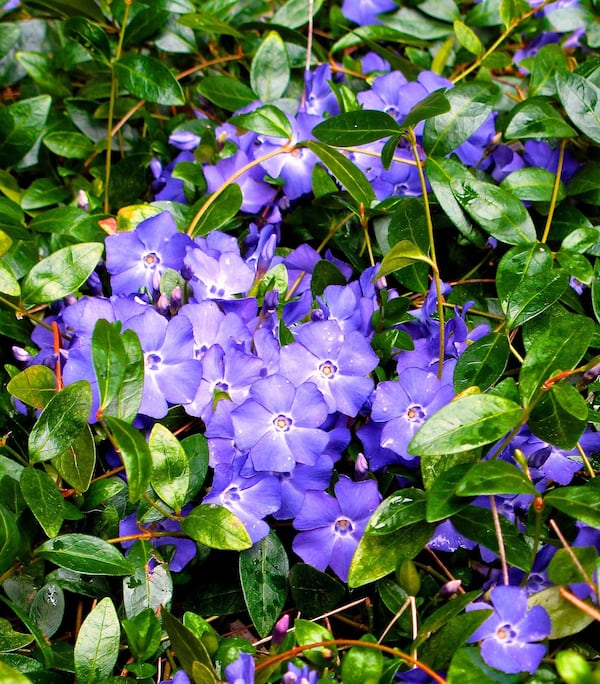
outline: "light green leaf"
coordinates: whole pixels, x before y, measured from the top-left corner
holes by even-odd
[[[53,372],[46,366],[37,364],[29,366],[12,378],[7,385],[7,389],[9,393],[26,404],[38,410],[42,410],[56,394],[56,378]]]
[[[165,64],[150,56],[131,53],[127,53],[114,63],[115,73],[121,86],[133,95],[137,97],[156,104],[181,106],[185,104],[185,96],[181,86],[171,71]]]
[[[118,549],[100,538],[90,535],[75,533],[61,535],[49,540],[36,548],[34,555],[45,559],[63,568],[84,574],[96,575],[121,576],[131,574],[131,565]]]
[[[266,34],[257,51],[252,61],[250,71],[250,81],[252,89],[258,98],[265,103],[270,103],[284,95],[290,79],[290,68],[287,48],[280,35],[275,31],[271,31]]]
[[[211,548],[240,551],[252,547],[252,541],[240,519],[226,508],[213,504],[200,504],[191,511],[181,522],[182,530],[193,539]]]
[[[149,446],[152,464],[151,485],[160,498],[178,514],[183,506],[187,501],[187,496],[190,480],[190,470],[189,461],[185,451],[179,440],[162,424],[156,423],[152,429],[149,440]]]
[[[21,294],[20,286],[11,269],[8,265],[1,261],[0,262],[0,292],[7,295],[17,297]]]
[[[96,444],[91,430],[88,425],[82,431],[69,448],[62,454],[52,459],[52,464],[64,480],[79,493],[87,491],[93,475],[96,463]]]
[[[472,54],[478,56],[482,54],[485,49],[476,33],[462,21],[455,20],[453,25],[456,38],[462,47]]]
[[[241,114],[230,118],[228,122],[237,127],[252,131],[262,135],[271,136],[287,139],[291,139],[293,132],[289,119],[280,109],[272,105],[265,105],[245,114]]]
[[[235,111],[253,103],[256,99],[255,93],[247,86],[243,82],[231,77],[214,75],[216,76],[207,76],[202,79],[198,86],[198,92],[212,103],[224,109],[231,111]]]
[[[556,73],[555,77],[557,94],[570,120],[586,135],[596,143],[600,143],[600,115],[598,106],[600,102],[600,89],[594,83],[578,74],[565,70],[561,70]]]
[[[82,624],[75,643],[74,656],[75,673],[79,684],[105,684],[112,674],[119,655],[120,633],[120,624],[115,608],[110,598],[106,597],[100,601],[88,615]]]
[[[527,494],[536,495],[537,491],[529,479],[514,464],[501,460],[490,460],[473,464],[469,470],[462,478],[457,485],[455,491],[458,496],[498,495],[503,494]]]
[[[92,358],[94,369],[98,383],[98,388],[100,396],[100,404],[99,411],[103,411],[117,396],[125,378],[126,370],[126,354],[120,331],[121,323],[112,324],[103,319],[96,321],[92,336]]]

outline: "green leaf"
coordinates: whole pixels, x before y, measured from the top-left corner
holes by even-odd
[[[520,19],[523,14],[529,10],[529,6],[524,3],[523,0],[501,0],[499,12],[500,12],[500,18],[504,26],[507,30],[513,28],[513,24]]]
[[[31,511],[42,527],[48,537],[55,537],[59,532],[65,516],[65,510],[64,499],[56,484],[45,471],[31,467],[23,469],[20,480],[20,487],[24,498]]]
[[[481,126],[491,113],[499,95],[499,88],[494,84],[474,81],[469,83],[461,83],[447,92],[446,96],[450,104],[450,110],[426,122],[423,135],[423,145],[428,155],[444,156],[462,144]]]
[[[181,522],[182,530],[193,539],[211,548],[240,551],[252,547],[252,542],[243,524],[237,516],[224,507],[213,504],[200,504],[191,511]]]
[[[382,260],[375,278],[379,278],[418,262],[423,262],[428,264],[432,264],[431,259],[424,254],[416,244],[409,240],[402,240],[394,245]]]
[[[588,286],[592,284],[594,277],[594,270],[589,260],[584,255],[574,251],[562,248],[556,254],[556,259],[560,266],[572,276],[581,282],[587,284]]]
[[[443,474],[446,470],[462,464],[470,464],[476,462],[480,459],[480,449],[476,448],[458,453],[445,455],[439,454],[425,454],[421,456],[420,463],[423,482],[426,489],[430,490],[436,482]]]
[[[539,275],[551,273],[553,266],[552,253],[547,245],[538,243],[527,245],[521,245],[513,247],[503,256],[498,265],[496,277],[496,286],[502,307],[505,311],[509,300],[512,295],[522,284],[526,284]]]
[[[203,211],[191,234],[192,237],[206,235],[212,231],[221,228],[236,216],[242,204],[243,198],[239,185],[235,183],[231,183],[212,201],[213,194],[203,206],[209,205]]]
[[[504,178],[500,186],[510,192],[522,201],[543,202],[550,202],[553,196],[554,186],[556,175],[547,170],[540,168],[523,168],[514,171]],[[563,183],[559,182],[556,201],[559,202],[565,198],[566,192]]]
[[[282,610],[287,596],[287,578],[289,570],[289,563],[285,549],[275,533],[271,531],[267,536],[254,544],[251,548],[241,552],[239,558],[239,570],[242,589],[251,620],[259,635],[263,637],[270,633]]]
[[[506,304],[506,309],[507,328],[512,329],[517,327],[551,307],[563,294],[569,285],[569,274],[561,268],[556,268],[550,271],[544,271],[523,282],[513,291]]]
[[[20,286],[12,271],[8,265],[0,261],[0,292],[7,295],[17,297],[21,294]]]
[[[100,243],[82,243],[68,246],[58,250],[39,262],[30,270],[22,284],[22,301],[25,306],[29,306],[56,301],[78,290],[91,274],[98,263],[103,251],[104,246]]]
[[[296,619],[294,623],[296,642],[301,646],[334,639],[332,634],[322,626],[310,621],[303,619]],[[313,663],[320,666],[326,666],[328,663],[324,656],[321,646],[303,651],[303,656]],[[331,651],[333,659],[337,659],[337,648],[334,644],[327,648]]]
[[[472,505],[455,514],[452,518],[452,522],[458,531],[469,539],[488,548],[498,555],[499,547],[492,514],[489,509]],[[511,564],[527,572],[531,563],[531,552],[530,547],[514,525],[500,515],[499,520],[507,561]]]
[[[402,528],[425,520],[426,498],[424,492],[416,489],[403,489],[382,501],[369,520],[366,529],[366,533],[376,535],[384,535],[392,533]]]
[[[33,365],[26,368],[11,379],[7,385],[7,389],[10,394],[28,405],[38,410],[42,410],[54,396],[56,393],[56,378],[53,372],[47,366],[41,365]]]
[[[355,551],[351,564],[347,583],[350,588],[356,588],[377,580],[394,571],[400,558],[412,559],[419,553],[430,539],[436,526],[420,522],[409,526],[404,527],[393,533],[385,535],[364,534]]]
[[[450,110],[450,103],[446,95],[448,89],[442,88],[432,92],[413,106],[402,120],[401,128],[413,127],[421,121],[427,120],[445,113]]]
[[[95,58],[107,65],[110,64],[111,54],[111,49],[107,34],[99,25],[80,16],[77,16],[68,18],[64,25],[65,34],[69,37],[74,39],[81,45]]]
[[[328,285],[339,285],[344,286],[347,282],[345,277],[336,265],[327,259],[320,259],[315,265],[311,278],[311,290],[313,297],[321,297]],[[285,290],[278,288],[280,292],[288,290],[286,286]]]
[[[94,0],[28,0],[28,4],[38,7],[40,7],[49,12],[53,15],[61,18],[75,15],[78,16],[83,16],[97,22],[104,22],[105,18]]]
[[[553,584],[560,585],[566,585],[575,583],[586,582],[592,577],[595,571],[598,560],[598,552],[595,547],[572,547],[568,549],[559,549],[552,558],[548,566],[548,577]],[[589,577],[587,579],[574,562],[574,557]]]
[[[550,639],[562,639],[579,633],[593,622],[594,618],[580,608],[572,604],[561,595],[561,586],[551,586],[528,597],[528,608],[538,605],[542,606],[547,612],[551,620],[551,628]],[[586,602],[590,603],[589,598]]]
[[[270,31],[265,36],[253,58],[250,70],[250,81],[252,89],[258,98],[265,103],[269,103],[283,96],[287,88],[290,78],[290,66],[287,48],[280,35],[274,31]]]
[[[536,233],[534,224],[528,212],[518,198],[508,191],[491,183],[472,177],[451,180],[451,187],[453,195],[465,211],[487,232],[498,240],[510,244],[530,243],[536,241]]]
[[[476,394],[462,397],[443,407],[425,422],[408,445],[409,454],[424,455],[428,454],[436,456],[463,452],[492,443],[516,426],[522,415],[522,410],[519,405],[507,399],[489,394]]]
[[[369,207],[376,198],[372,187],[363,172],[338,151],[326,145],[314,141],[310,141],[306,144],[310,150],[314,152],[332,174],[336,178],[355,201],[357,204]]]
[[[517,684],[520,680],[520,675],[513,675],[505,674],[487,665],[483,660],[481,656],[479,647],[475,646],[459,648],[453,655],[448,671],[448,681],[453,682],[459,682],[462,684]]]
[[[529,92],[531,96],[545,95],[546,96],[552,96],[556,95],[555,73],[559,70],[564,70],[567,66],[567,56],[559,44],[544,45],[535,57],[533,61],[531,72]]]
[[[472,54],[479,56],[485,51],[484,47],[476,33],[463,22],[455,19],[453,26],[456,38],[462,47]]]
[[[531,97],[516,105],[509,114],[504,134],[507,139],[524,139],[569,138],[577,135],[576,131],[565,122],[563,118],[547,99],[542,97]]]
[[[302,614],[308,618],[315,617],[337,606],[344,596],[346,591],[345,586],[329,574],[320,571],[310,565],[303,563],[295,563],[289,573],[289,581],[292,599],[295,605]]]
[[[202,79],[198,86],[198,92],[212,103],[224,109],[231,111],[235,111],[253,103],[256,99],[255,93],[241,81],[229,76],[207,76]]]
[[[482,390],[486,390],[500,378],[506,368],[510,352],[507,336],[501,333],[491,333],[481,338],[466,348],[459,358],[457,362],[453,378],[454,386],[457,394],[470,387],[474,386]]]
[[[309,7],[305,0],[288,0],[284,4],[277,8],[271,20],[273,24],[288,27],[292,29],[296,29],[301,27],[308,23],[309,17]],[[313,16],[317,14],[323,3],[323,0],[315,0],[312,5]]]
[[[555,78],[557,94],[570,120],[586,135],[596,143],[600,143],[600,114],[598,110],[598,103],[600,99],[600,89],[589,80],[575,73],[564,70],[556,72]]]
[[[519,381],[519,388],[522,401],[526,405],[530,402],[543,383],[561,371],[569,370],[575,367],[587,350],[592,338],[595,327],[591,319],[573,314],[554,322],[552,327],[543,331],[528,350],[520,370]]]
[[[60,626],[64,617],[65,607],[64,593],[60,585],[50,582],[44,585],[36,594],[30,607],[30,616],[43,633],[48,639],[56,633]]]
[[[538,404],[533,409],[527,424],[535,435],[541,439],[560,448],[569,450],[575,447],[588,422],[588,408],[584,398],[580,395],[575,387],[564,382],[561,382],[552,386]]]
[[[126,370],[122,384],[116,397],[104,410],[104,415],[119,418],[127,422],[132,422],[138,412],[142,397],[144,380],[144,355],[138,338],[134,330],[126,330],[120,335],[124,347],[126,358],[125,366]]]
[[[70,191],[64,186],[56,183],[51,179],[44,178],[35,180],[25,192],[21,199],[21,205],[22,209],[29,211],[50,206],[66,200],[70,199],[71,195]]]
[[[45,665],[47,669],[53,667],[55,659],[55,654],[42,631],[37,626],[35,622],[31,618],[20,606],[4,597],[0,595],[0,601],[4,602],[17,616],[34,637]]]
[[[17,551],[18,551],[20,534],[14,516],[0,503],[0,573],[3,573],[15,563]]]
[[[131,619],[144,610],[149,608],[156,612],[163,607],[169,606],[173,596],[173,580],[167,564],[163,563],[156,564],[151,575],[148,571],[148,565],[152,559],[156,559],[158,551],[146,540],[138,540],[132,546],[127,557],[133,569],[132,574],[123,578],[123,604],[126,616]]]
[[[120,456],[124,464],[127,477],[129,501],[135,503],[141,499],[149,485],[152,473],[152,461],[149,446],[141,432],[121,419],[106,415],[105,421],[118,447]]]
[[[150,56],[131,53],[127,53],[114,63],[114,70],[120,85],[130,93],[139,98],[156,104],[181,106],[185,104],[185,96],[181,86],[171,71],[165,64]]]
[[[160,646],[162,631],[160,621],[152,608],[148,607],[130,619],[126,619],[122,621],[122,625],[127,637],[127,643],[130,650],[135,659],[139,661],[148,660],[155,654]]]
[[[56,64],[49,56],[39,52],[27,51],[17,51],[15,55],[15,59],[33,81],[35,81],[41,90],[62,97],[69,96],[71,92],[70,82],[65,78],[65,74],[56,68]]]
[[[51,100],[50,95],[41,95],[14,103],[0,109],[0,163],[4,167],[10,167],[15,165],[32,149],[44,128],[50,110]]]
[[[214,673],[214,669],[209,655],[203,643],[191,630],[186,627],[167,610],[164,607],[161,611],[162,623],[168,634],[173,648],[180,663],[187,672],[192,672],[195,661],[206,666],[213,677],[212,681],[216,683],[217,679]]]
[[[21,35],[20,27],[18,22],[11,23],[9,22],[3,22],[0,26],[0,59],[3,59],[8,54],[18,41]]]
[[[430,635],[438,631],[453,617],[462,613],[466,606],[477,599],[481,594],[476,591],[455,595],[452,600],[439,607],[420,624],[418,635],[412,644],[413,648],[418,648],[421,644],[425,642]]]
[[[86,159],[91,155],[94,150],[93,144],[88,137],[83,134],[76,131],[65,132],[59,131],[47,134],[43,139],[43,143],[50,151],[59,156],[69,159]]]
[[[66,387],[51,398],[33,427],[29,435],[29,454],[31,462],[35,463],[48,460],[60,455],[68,449],[73,444],[87,424],[92,406],[92,394],[90,385],[87,380],[80,380]]]
[[[19,632],[14,630],[10,622],[4,618],[0,618],[0,653],[5,653],[21,649],[29,644],[33,641],[33,636],[30,634]],[[0,670],[0,681],[2,681],[2,674]]]
[[[314,127],[312,134],[321,142],[340,147],[360,145],[379,140],[400,132],[402,128],[393,117],[386,113],[378,110],[357,110],[343,113],[326,119]]]
[[[384,663],[383,654],[377,649],[354,646],[347,651],[342,660],[341,669],[341,676],[344,684],[362,684],[380,681],[383,670]],[[376,638],[372,635],[368,634],[361,637],[361,640],[371,643],[377,643]]]
[[[474,463],[458,484],[455,491],[458,496],[468,496],[514,494],[526,494],[537,495],[537,491],[531,482],[520,469],[511,463],[499,459]]]
[[[177,438],[163,425],[156,423],[151,430],[149,441],[149,446],[152,464],[151,485],[160,498],[178,514],[183,506],[187,501],[187,494],[190,482],[190,467],[188,458],[184,448]]]
[[[446,469],[441,472],[432,482],[427,492],[426,513],[426,518],[427,522],[437,522],[445,519],[469,505],[469,501],[456,495],[456,488],[458,484],[471,467],[471,463],[460,463]]]
[[[557,509],[575,519],[597,529],[600,529],[600,498],[598,495],[598,488],[589,484],[584,486],[580,486],[562,487],[546,494],[544,498],[544,503]]]
[[[64,480],[74,488],[77,492],[82,493],[88,490],[93,475],[96,463],[96,444],[91,430],[88,425],[82,431],[69,448],[63,453],[52,460],[52,464]]]
[[[216,15],[205,12],[195,12],[197,13],[185,14],[178,18],[178,22],[182,25],[204,33],[210,33],[218,35],[228,35],[239,39],[243,39],[243,34],[228,23],[220,20]]]
[[[75,643],[74,656],[75,673],[79,684],[105,684],[106,680],[111,676],[119,655],[120,635],[120,626],[117,614],[110,597],[105,597],[91,611],[82,624]]]
[[[100,397],[100,412],[116,398],[123,383],[126,371],[126,355],[120,332],[121,323],[113,324],[101,318],[95,324],[92,336],[92,359],[97,380]]]
[[[229,123],[237,127],[264,135],[278,137],[278,138],[291,139],[293,135],[293,131],[289,120],[285,113],[278,108],[272,105],[265,105],[245,114],[241,114],[230,118]]]
[[[45,559],[63,568],[84,574],[96,575],[121,576],[131,574],[132,569],[130,563],[119,550],[99,537],[76,533],[62,535],[49,540],[36,548],[34,555]]]

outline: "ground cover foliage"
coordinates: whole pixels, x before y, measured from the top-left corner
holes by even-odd
[[[0,406],[0,677],[3,682],[341,682],[598,682],[599,420],[600,328],[599,257],[600,40],[597,2],[343,0],[37,0],[4,3],[0,24],[0,324],[2,367]]]

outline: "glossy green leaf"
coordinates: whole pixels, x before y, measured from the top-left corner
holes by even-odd
[[[566,585],[575,583],[586,582],[592,577],[595,571],[598,560],[598,552],[595,547],[589,546],[587,547],[572,547],[568,549],[559,549],[552,558],[548,566],[548,576],[551,582],[557,585]],[[574,559],[576,559],[577,563],[587,574],[587,578],[581,572],[576,564]]]
[[[99,602],[86,617],[82,624],[78,634],[74,650],[74,657],[75,673],[79,684],[104,684],[113,672],[119,655],[120,633],[120,626],[118,617],[111,599],[107,597]]]
[[[344,188],[357,203],[369,207],[375,199],[375,195],[371,185],[360,169],[359,169],[342,154],[336,150],[326,145],[313,141],[309,141],[307,145],[316,155],[336,179],[341,183]]]
[[[498,240],[513,245],[530,243],[536,241],[536,231],[532,219],[520,200],[510,192],[500,187],[473,177],[451,180],[451,189],[454,196],[462,207],[485,231]]]
[[[454,385],[456,392],[461,392],[469,387],[474,386],[483,391],[487,389],[499,379],[506,368],[510,352],[509,343],[506,335],[499,333],[491,333],[479,339],[466,348],[459,358],[457,362],[453,378]]]
[[[346,278],[335,264],[326,259],[321,259],[316,263],[311,276],[311,292],[315,298],[321,296],[329,285],[346,285]],[[288,290],[286,286],[285,290],[277,288],[280,292]]]
[[[74,39],[80,44],[95,58],[106,64],[110,64],[111,54],[111,49],[107,34],[98,24],[80,16],[75,16],[66,20],[64,24],[64,28],[66,35]]]
[[[555,75],[557,71],[564,70],[567,66],[567,57],[560,45],[556,44],[544,45],[535,57],[532,65],[529,91],[531,96],[545,95],[550,96],[556,95],[556,90]]]
[[[522,414],[521,406],[509,400],[489,394],[476,394],[462,397],[443,407],[426,421],[410,442],[408,448],[409,452],[416,455],[438,455],[459,453],[492,443],[516,426]]]
[[[50,582],[48,582],[37,592],[32,602],[30,609],[30,616],[46,637],[50,638],[57,632],[63,620],[65,609],[65,602],[63,590],[60,585]]]
[[[247,113],[238,115],[230,118],[228,122],[239,128],[255,132],[259,134],[287,139],[292,139],[293,131],[289,120],[285,113],[278,108],[272,105],[266,105]]]
[[[19,547],[19,532],[15,518],[4,505],[0,504],[0,572],[2,573],[14,564],[16,560],[16,554]]]
[[[357,547],[351,563],[347,583],[349,587],[356,588],[377,580],[394,571],[400,558],[413,558],[420,552],[432,536],[435,526],[420,522],[409,526],[404,527],[393,533],[385,535],[364,534]]]
[[[598,487],[589,484],[584,486],[577,486],[563,487],[549,492],[544,498],[544,503],[557,509],[575,519],[597,529],[600,529],[600,498],[598,495]]]
[[[262,102],[269,103],[283,96],[287,88],[290,78],[290,68],[287,48],[280,35],[275,31],[271,31],[266,34],[257,51],[252,61],[250,71],[250,83],[253,91]]]
[[[524,139],[569,138],[577,135],[576,131],[567,123],[552,104],[544,97],[531,97],[518,104],[510,111],[504,134],[507,139]]]
[[[314,127],[313,134],[317,140],[327,144],[340,147],[361,145],[388,137],[400,132],[402,128],[393,117],[384,112],[376,110],[357,110],[343,113],[326,119]]]
[[[50,14],[61,18],[73,16],[83,16],[98,22],[103,22],[105,18],[94,0],[28,0],[28,4],[38,7],[50,12]]]
[[[70,199],[71,195],[70,191],[65,186],[47,178],[43,178],[34,180],[24,193],[21,199],[21,206],[23,210],[30,211],[48,207]]]
[[[86,492],[89,486],[96,466],[96,444],[90,426],[84,428],[69,448],[60,455],[52,459],[52,465],[66,482],[78,492]]]
[[[157,563],[154,567],[152,573],[148,573],[148,567],[152,560],[157,558],[157,550],[146,540],[137,540],[130,549],[127,558],[132,567],[132,573],[123,578],[123,605],[127,618],[131,619],[146,609],[150,609],[155,613],[162,609],[161,607],[170,606],[173,594],[173,582],[171,574],[166,563]]]
[[[100,397],[100,412],[116,398],[121,387],[126,373],[126,354],[120,332],[120,324],[112,324],[103,319],[99,319],[94,327],[92,338],[92,359],[97,380]]]
[[[462,464],[470,464],[478,461],[481,455],[481,451],[478,447],[473,449],[467,450],[452,454],[423,454],[420,458],[420,464],[423,483],[428,491],[442,475],[446,470]]]
[[[451,660],[448,672],[448,682],[459,682],[462,684],[517,684],[520,680],[520,675],[512,675],[503,673],[487,665],[483,660],[478,646],[469,646],[457,649]]]
[[[47,366],[35,364],[28,367],[13,377],[6,386],[9,393],[29,406],[39,410],[43,409],[56,393],[56,378],[53,372]]]
[[[528,280],[523,282],[513,291],[506,304],[506,316],[508,329],[512,329],[517,327],[546,310],[551,306],[562,296],[569,284],[569,274],[559,267],[550,271],[544,271]]]
[[[162,634],[161,624],[160,621],[152,608],[148,607],[133,617],[122,621],[122,625],[127,637],[128,646],[135,659],[141,661],[151,659],[158,649],[160,645]]]
[[[126,359],[125,366],[126,370],[124,378],[118,393],[111,403],[104,408],[104,415],[118,418],[131,423],[138,412],[142,398],[144,379],[144,355],[138,338],[134,330],[125,330],[121,335],[121,339],[125,351]]]
[[[537,491],[531,482],[520,469],[511,463],[500,460],[491,460],[474,463],[457,484],[455,491],[458,496],[468,496],[514,494],[525,494],[536,495]]]
[[[116,75],[121,86],[130,93],[139,98],[157,104],[182,106],[185,102],[185,96],[181,86],[169,68],[162,62],[152,57],[128,52],[115,62],[113,66]]]
[[[230,183],[213,201],[212,197],[205,203],[206,209],[202,211],[201,217],[194,227],[191,236],[203,236],[214,230],[221,228],[236,216],[242,204],[243,198],[239,185],[235,183]]]
[[[132,569],[129,562],[118,549],[100,538],[91,535],[75,533],[60,535],[47,541],[35,549],[35,555],[45,559],[61,567],[83,574],[117,576],[130,574]]]
[[[303,615],[308,618],[315,617],[337,606],[345,594],[346,590],[344,585],[329,574],[322,572],[310,565],[303,563],[295,563],[289,573],[289,581],[291,594],[294,604]]]
[[[500,186],[510,192],[522,201],[543,202],[550,202],[553,196],[554,186],[556,175],[545,169],[537,168],[522,168],[512,172],[505,177]],[[566,195],[564,185],[560,181],[558,189],[556,200],[558,202],[562,201]]]
[[[489,509],[471,505],[453,516],[452,522],[458,531],[469,539],[484,546],[497,554],[499,549],[492,513]],[[502,516],[499,516],[500,526],[508,563],[525,571],[529,570],[531,562],[531,549],[516,527]]]
[[[547,245],[538,243],[527,245],[521,245],[513,247],[503,256],[498,265],[496,280],[496,286],[501,305],[506,310],[508,302],[514,291],[518,289],[521,285],[529,283],[532,279],[550,273],[553,268],[552,253]]]
[[[152,461],[149,446],[141,432],[121,419],[110,416],[105,417],[106,424],[112,435],[118,448],[127,476],[129,501],[134,503],[140,500],[146,491],[152,475]]]
[[[30,644],[33,640],[33,636],[30,634],[17,631],[14,630],[9,620],[0,617],[0,653],[4,653],[20,649]],[[0,682],[2,679],[0,671]]]
[[[275,533],[271,531],[267,536],[254,544],[251,548],[241,552],[239,558],[239,568],[242,590],[251,620],[259,635],[263,637],[270,633],[282,610],[287,596],[287,577],[289,570],[289,563],[285,549]]]
[[[542,606],[547,612],[551,620],[551,626],[550,639],[562,639],[579,633],[593,622],[594,618],[580,608],[571,603],[560,594],[561,586],[552,586],[530,596],[528,600],[529,608],[538,605]]]
[[[427,120],[445,113],[450,110],[450,102],[448,101],[446,88],[441,88],[430,93],[424,98],[412,107],[402,120],[401,127],[404,129],[409,127],[413,127],[420,122]]]
[[[238,39],[243,38],[243,34],[238,30],[228,23],[219,19],[216,15],[206,12],[197,12],[190,14],[185,14],[178,19],[178,23],[182,25],[204,33],[211,33],[219,36],[226,35],[232,36]]]
[[[66,387],[52,397],[46,406],[29,434],[29,455],[32,463],[45,461],[60,455],[73,445],[78,436],[87,425],[92,405],[92,394],[90,385],[87,380],[80,380]]]
[[[26,611],[29,606],[28,600],[24,606],[19,605],[0,594],[0,600],[8,606],[15,614],[30,632],[33,635],[45,666],[47,668],[53,667],[55,660],[55,654],[42,631],[38,627],[35,622]],[[3,659],[7,658],[4,655]]]
[[[421,644],[425,642],[430,635],[438,631],[453,617],[460,614],[465,608],[468,605],[477,599],[480,595],[476,590],[462,594],[458,594],[451,600],[439,607],[420,624],[417,638],[413,641],[413,647],[418,648]]]
[[[341,668],[341,676],[344,684],[363,684],[366,682],[375,682],[379,681],[383,672],[384,661],[383,654],[377,649],[354,646],[343,656]],[[371,643],[377,643],[376,638],[372,635],[364,635],[361,640]]]
[[[587,350],[592,338],[594,327],[593,323],[590,319],[573,314],[561,320],[556,321],[551,327],[542,332],[528,351],[522,364],[519,377],[519,388],[521,397],[524,403],[528,404],[543,383],[561,371],[569,370],[575,368]]]
[[[47,92],[58,97],[65,97],[71,95],[71,87],[69,81],[65,78],[65,74],[56,69],[54,64],[49,56],[39,52],[29,51],[17,51],[15,55],[15,59],[28,75],[40,88],[43,92]]]
[[[173,648],[179,661],[187,672],[191,672],[195,662],[201,663],[207,667],[214,677],[213,682],[217,681],[211,659],[203,643],[191,630],[186,627],[167,610],[163,608],[161,611],[162,623],[168,634]]]
[[[83,134],[76,131],[62,132],[61,130],[47,134],[43,139],[43,143],[50,151],[59,156],[69,159],[86,159],[91,155],[94,150],[93,143]]]
[[[252,103],[256,100],[256,96],[252,89],[247,86],[243,82],[228,76],[211,75],[203,78],[198,85],[198,92],[212,103],[224,109],[231,111],[235,111],[244,107]]]
[[[386,535],[405,527],[425,520],[426,497],[423,491],[407,488],[388,497],[382,501],[369,520],[366,529],[366,533],[377,535]]]
[[[44,530],[48,537],[54,537],[60,532],[65,515],[64,499],[57,485],[45,471],[31,467],[23,469],[20,480],[20,488],[28,507]]]
[[[462,21],[455,20],[453,24],[454,31],[456,38],[462,47],[475,56],[479,56],[485,51],[484,47],[476,33]]]
[[[309,17],[309,7],[304,0],[288,0],[285,3],[277,8],[271,20],[274,24],[291,28],[296,29],[301,27],[308,23]],[[323,4],[323,0],[315,0],[312,4],[312,8],[313,16],[317,14]]]
[[[592,284],[594,276],[594,270],[590,262],[586,256],[575,251],[563,248],[558,251],[556,255],[556,259],[561,268],[562,268],[581,283],[585,283],[588,286]]]
[[[20,286],[12,271],[8,265],[0,261],[0,292],[7,295],[17,297],[20,295],[21,291]]]
[[[500,17],[505,28],[508,29],[513,28],[513,24],[519,20],[523,14],[524,14],[529,10],[529,6],[522,0],[501,0],[499,9]]]
[[[25,306],[32,306],[36,304],[51,302],[59,299],[78,290],[91,274],[98,263],[104,247],[102,243],[86,243],[73,245],[57,250],[34,266],[27,275],[22,285],[22,301]]]
[[[298,645],[307,645],[333,639],[333,635],[324,627],[316,623],[300,618],[295,620],[294,624],[296,641]],[[303,651],[303,655],[311,662],[317,665],[323,666],[327,666],[327,659],[323,656],[323,651],[321,647],[317,647]],[[337,648],[334,644],[327,648],[331,651],[333,659],[337,657]]]
[[[152,464],[152,474],[150,482],[154,490],[164,502],[178,513],[187,501],[187,494],[190,482],[190,467],[187,455],[181,443],[169,429],[157,422],[152,429],[149,440],[149,446]]]
[[[224,507],[213,504],[201,504],[193,509],[182,521],[182,530],[193,539],[211,548],[240,551],[252,547],[252,542],[243,524],[238,517]]]
[[[447,92],[446,96],[450,104],[450,110],[426,122],[423,135],[423,145],[428,155],[444,156],[455,149],[471,136],[484,122],[490,114],[498,98],[499,90],[495,84],[478,81],[467,83],[461,83]]]
[[[533,408],[528,423],[529,428],[539,438],[562,449],[572,450],[583,433],[588,421],[588,408],[586,402],[574,386],[562,382],[552,386],[539,403]]]
[[[600,89],[589,80],[573,72],[562,70],[556,73],[555,77],[557,94],[569,118],[578,128],[582,132],[595,142],[600,143],[600,113],[597,106],[600,99]]]
[[[50,110],[51,98],[48,94],[19,101],[2,108],[0,112],[0,163],[5,167],[11,167],[21,160],[34,145],[44,128]]]
[[[442,471],[440,475],[436,477],[430,485],[427,492],[426,511],[426,518],[427,522],[437,522],[449,517],[469,505],[469,501],[462,497],[458,497],[455,492],[458,484],[471,467],[471,463],[459,463]]]
[[[416,262],[431,264],[431,259],[422,252],[419,247],[409,240],[402,240],[394,245],[382,260],[377,273],[376,278],[383,277],[393,272],[414,264]]]

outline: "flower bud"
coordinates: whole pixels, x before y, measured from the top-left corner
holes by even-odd
[[[396,579],[401,588],[405,590],[409,595],[414,596],[418,595],[421,585],[421,581],[414,560],[405,558],[396,570]]]

